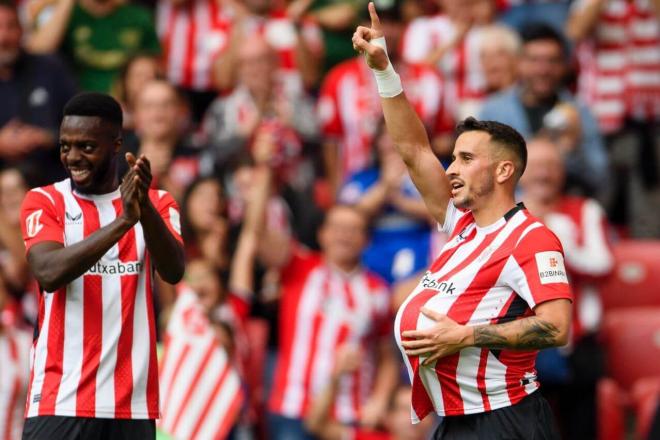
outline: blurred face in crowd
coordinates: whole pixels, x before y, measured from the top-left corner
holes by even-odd
[[[473,6],[476,0],[439,0],[438,3],[442,11],[454,21],[464,22],[468,22],[472,20]]]
[[[492,22],[496,15],[496,6],[494,0],[471,0],[471,15],[474,23],[480,25],[484,25]]]
[[[238,55],[238,72],[241,83],[247,87],[254,94],[258,94],[263,93],[271,88],[276,67],[276,62],[275,53],[265,40],[258,38],[247,40],[239,50]]]
[[[63,118],[60,128],[60,161],[70,176],[74,186],[80,192],[91,194],[102,194],[112,191],[116,174],[116,156],[121,146],[121,128],[98,117],[69,115]]]
[[[551,98],[555,96],[561,84],[565,70],[564,53],[560,44],[553,40],[535,40],[525,43],[522,48],[522,52],[519,67],[519,75],[525,92],[536,98],[541,100]]]
[[[524,192],[525,199],[539,203],[550,203],[560,196],[562,192],[565,177],[564,164],[559,148],[549,140],[540,138],[531,141],[528,146],[528,160],[526,170],[520,181],[520,185]]]
[[[432,417],[425,418],[421,423],[414,425],[410,422],[410,404],[412,397],[412,390],[410,386],[400,386],[396,390],[385,421],[388,431],[392,434],[392,438],[396,440],[423,440],[428,438],[430,431],[433,427],[434,421]]]
[[[0,6],[0,67],[5,67],[13,65],[20,52],[20,45],[22,32],[16,11],[4,6]]]
[[[20,208],[23,200],[28,190],[28,187],[20,172],[12,168],[0,172],[0,213],[9,224],[13,226],[19,226],[20,222]]]
[[[185,282],[196,294],[199,299],[200,303],[207,312],[211,310],[221,302],[224,292],[223,287],[218,274],[215,269],[212,263],[203,259],[196,259],[186,264]]]
[[[220,183],[212,179],[208,179],[199,182],[189,195],[187,202],[186,211],[189,222],[194,230],[201,233],[209,232],[221,222],[223,221],[223,215],[225,204]]]
[[[272,7],[272,0],[245,0],[245,6],[253,13],[259,15],[264,15],[270,11]]]
[[[481,64],[487,89],[490,93],[502,90],[510,86],[515,82],[518,57],[517,52],[516,43],[508,38],[510,35],[502,35],[496,29],[495,32],[487,33],[481,46],[480,55]]]
[[[159,80],[155,80],[145,84],[137,97],[134,114],[136,129],[140,135],[150,139],[163,140],[172,138],[178,136],[178,131],[181,114],[181,105],[179,97],[176,91],[172,85],[165,81]]]
[[[367,242],[367,222],[363,215],[355,209],[345,206],[335,206],[328,211],[326,218],[319,231],[319,243],[324,255],[329,262],[345,270],[352,270],[358,263],[362,252]]]
[[[474,210],[482,206],[483,201],[489,198],[495,190],[496,180],[496,171],[503,161],[511,160],[506,153],[491,142],[489,133],[482,131],[469,131],[463,133],[457,138],[452,156],[452,162],[446,171],[451,184],[451,193],[454,205],[459,208]]]
[[[140,92],[147,83],[157,78],[160,72],[157,59],[147,56],[141,56],[134,59],[127,68],[125,82],[125,95],[129,104],[134,104]]]

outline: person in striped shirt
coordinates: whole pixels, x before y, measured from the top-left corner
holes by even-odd
[[[40,287],[40,309],[31,356],[31,371],[23,439],[60,439],[83,438],[142,439],[155,438],[155,420],[159,415],[155,322],[151,285],[155,270],[163,281],[174,284],[182,278],[184,265],[178,206],[169,193],[150,189],[151,173],[148,158],[126,154],[129,170],[120,183],[117,173],[118,153],[121,147],[122,112],[118,103],[107,94],[85,93],[72,98],[65,107],[60,130],[60,159],[70,178],[28,192],[21,208],[22,228],[29,266]]]
[[[355,49],[363,53],[376,78],[388,130],[429,210],[449,239],[418,285],[400,307],[395,320],[395,334],[412,382],[412,421],[417,424],[432,411],[445,417],[435,434],[435,439],[558,439],[559,435],[549,405],[541,396],[534,366],[537,350],[566,344],[571,324],[572,296],[566,273],[561,243],[551,231],[529,214],[522,204],[515,204],[514,190],[526,164],[526,145],[521,135],[505,124],[468,118],[458,125],[452,164],[445,171],[433,154],[423,125],[410,106],[397,75],[390,63],[375,6],[370,2],[371,27],[358,27],[352,39]]]

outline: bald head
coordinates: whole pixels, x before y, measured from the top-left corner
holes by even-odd
[[[546,203],[559,196],[562,192],[565,180],[565,168],[562,155],[557,145],[547,138],[534,138],[528,144],[528,161],[526,171],[520,181],[520,185],[524,192],[526,198],[530,198],[540,202]]]

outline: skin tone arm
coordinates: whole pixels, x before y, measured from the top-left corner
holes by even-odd
[[[444,223],[445,215],[450,196],[450,184],[443,168],[433,152],[423,124],[407,99],[404,92],[392,98],[380,98],[388,131],[398,152],[402,158],[415,185],[421,194],[428,209],[433,218],[440,224]],[[378,70],[385,70],[389,62],[386,52],[381,48],[370,43],[371,40],[383,36],[379,20],[374,5],[370,2],[369,9],[371,20],[371,27],[367,28],[362,26],[358,27],[353,37],[353,44],[355,48],[364,53],[369,67]]]
[[[600,12],[607,2],[606,0],[590,0],[587,4],[580,8],[574,8],[569,17],[566,24],[566,35],[572,40],[576,42],[586,38],[592,31],[598,20]]]
[[[139,186],[139,177],[133,173],[129,173],[120,186],[123,208],[122,214],[109,224],[101,228],[82,241],[66,247],[56,242],[46,242],[35,244],[30,250],[27,257],[29,265],[35,277],[43,289],[52,292],[81,276],[90,268],[127,232],[140,220],[140,206],[138,198]]]
[[[322,146],[323,163],[326,179],[330,188],[331,194],[333,198],[335,197],[339,188],[341,176],[340,177],[339,148],[337,142],[330,140],[324,140]]]
[[[61,44],[65,34],[73,8],[76,2],[75,0],[58,0],[55,4],[53,14],[47,22],[30,32],[26,39],[25,46],[28,51],[34,53],[52,53],[56,51]]]
[[[423,365],[429,365],[441,358],[451,355],[467,347],[480,347],[494,349],[533,350],[562,346],[567,343],[571,322],[571,302],[565,299],[556,299],[539,304],[534,310],[534,315],[506,323],[477,326],[460,325],[445,315],[440,314],[426,308],[420,309],[424,315],[436,322],[434,326],[424,330],[407,331],[402,333],[404,340],[402,344],[408,356],[426,356]]]
[[[136,160],[132,154],[127,153],[126,158],[131,170],[138,176],[139,192],[139,219],[142,227],[147,248],[153,261],[155,268],[162,280],[174,285],[182,279],[185,267],[183,246],[170,232],[161,216],[155,208],[147,194],[152,179],[149,161],[143,154]]]
[[[374,385],[374,390],[362,409],[361,425],[371,429],[375,428],[382,420],[385,415],[390,397],[396,388],[398,375],[398,365],[389,340],[380,341],[378,348],[378,370]]]

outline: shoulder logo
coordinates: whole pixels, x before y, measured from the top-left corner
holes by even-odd
[[[26,217],[26,232],[28,237],[31,238],[35,237],[43,228],[44,225],[40,222],[40,218],[44,210],[40,209],[35,211]]]
[[[560,283],[568,283],[568,279],[565,268],[562,254],[557,251],[536,252],[535,256],[538,272],[541,284]]]
[[[68,222],[70,222],[75,223],[80,221],[82,217],[82,212],[78,213],[77,215],[73,215],[68,212],[66,212],[65,215]]]

